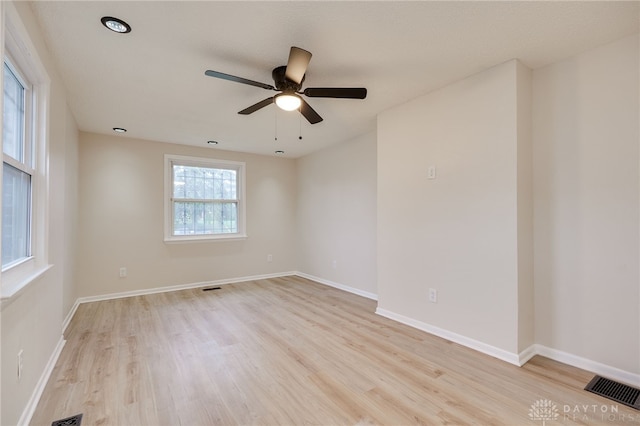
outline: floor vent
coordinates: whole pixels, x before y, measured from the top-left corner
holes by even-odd
[[[52,422],[52,426],[80,426],[83,414],[80,414]]]
[[[638,410],[640,410],[640,390],[627,385],[616,382],[596,375],[584,389],[588,391],[612,400],[628,406]]]

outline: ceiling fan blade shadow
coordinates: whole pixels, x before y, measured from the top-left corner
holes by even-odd
[[[248,115],[273,103],[274,101],[274,97],[270,97],[263,100],[243,110],[238,112],[238,114],[247,115]]]
[[[234,82],[245,84],[269,90],[277,90],[273,86],[268,84],[255,81],[219,72],[210,70],[205,71],[205,75]]]
[[[299,110],[302,115],[310,122],[308,123],[315,124],[320,122],[324,120],[305,100],[301,98],[301,104]]]
[[[286,68],[285,77],[289,80],[294,82],[297,84],[301,84],[312,55],[311,53],[303,49],[293,46],[290,51],[288,62]]]
[[[338,98],[359,99],[365,99],[367,95],[367,88],[306,88],[303,92],[304,95],[310,97]]]

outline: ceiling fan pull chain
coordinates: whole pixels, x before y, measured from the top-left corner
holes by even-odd
[[[277,138],[278,132],[278,124],[277,109],[274,109],[275,132],[274,140],[276,141],[279,139]]]
[[[302,140],[302,115],[298,115],[299,119],[299,140]]]

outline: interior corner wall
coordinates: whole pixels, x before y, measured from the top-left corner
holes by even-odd
[[[87,297],[255,276],[295,271],[295,232],[296,228],[295,205],[295,160],[257,155],[208,148],[141,140],[111,135],[101,135],[82,132],[80,136],[79,215],[77,273],[78,297]],[[164,154],[203,157],[246,162],[247,229],[248,239],[192,243],[167,243],[163,242],[164,206]],[[122,267],[127,268],[127,276],[120,279],[118,270]],[[272,255],[272,261],[268,263],[268,255]]]
[[[65,127],[66,143],[64,149],[64,176],[65,188],[64,203],[65,207],[64,222],[64,237],[63,252],[67,254],[63,258],[64,265],[63,271],[63,312],[65,316],[70,312],[77,298],[76,277],[75,279],[77,244],[77,226],[79,214],[78,187],[79,153],[79,131],[74,117],[67,106],[66,113]]]
[[[517,204],[518,236],[517,240],[518,260],[518,354],[522,353],[535,344],[534,271],[533,249],[534,245],[533,214],[533,166],[532,129],[532,71],[518,60],[516,66],[517,90]]]
[[[381,113],[378,118],[378,309],[447,331],[514,356],[518,353],[517,144],[517,60],[500,65]],[[429,303],[428,288],[437,290],[438,303]],[[435,166],[435,179],[429,179],[427,170]]]
[[[637,34],[534,71],[533,78],[534,213],[535,245],[535,311],[537,344],[638,375],[640,371],[639,180],[639,41]]]
[[[331,146],[297,160],[297,217],[298,221],[297,240],[297,263],[299,272],[370,295],[377,294],[376,281],[376,135],[374,131],[352,140]]]

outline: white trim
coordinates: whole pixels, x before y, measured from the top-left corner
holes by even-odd
[[[298,276],[325,285],[340,289],[373,300],[377,300],[376,294],[340,284],[297,271],[286,272],[240,277],[225,279],[168,286],[114,293],[92,296],[81,297],[76,300],[63,322],[62,331],[65,332],[80,304],[85,303],[137,296],[153,294],[205,287],[237,283],[273,278],[277,278],[289,276]]]
[[[65,345],[66,341],[61,335],[60,338],[44,369],[32,394],[17,424],[19,426],[23,425],[28,426],[39,402],[46,385],[48,382],[60,355]]]
[[[625,383],[636,387],[640,386],[640,374],[630,372],[592,360],[538,344],[533,344],[518,354],[512,353],[476,340],[434,326],[381,308],[376,308],[376,314],[380,315],[464,346],[520,367],[527,363],[530,359],[537,355],[600,375],[607,378]]]
[[[295,275],[298,273],[293,272],[287,272],[271,274],[266,274],[251,276],[211,281],[169,286],[115,293],[93,296],[81,297],[77,299],[67,314],[62,325],[62,333],[64,335],[80,304],[85,303],[123,298],[150,294],[154,294],[189,289],[228,284],[244,282],[262,279],[276,278]]]
[[[10,2],[3,2],[3,30],[3,61],[5,56],[11,56],[12,65],[18,68],[31,87],[32,95],[32,121],[35,125],[31,128],[32,158],[35,162],[31,186],[31,255],[33,259],[1,272],[2,276],[0,287],[4,304],[39,276],[52,266],[48,265],[49,211],[49,187],[48,154],[49,116],[50,78],[40,58],[28,32],[15,6]]]
[[[366,291],[334,282],[308,274],[301,272],[296,272],[295,275],[332,287],[352,293],[372,300],[378,300],[377,294]]]
[[[67,329],[77,310],[80,303],[78,298],[76,300],[66,316],[63,322],[62,327],[62,331],[63,337],[65,334]]]
[[[5,4],[8,2],[0,1],[0,55],[3,59],[6,53],[5,42],[5,30],[2,30],[6,27],[5,8],[6,10]],[[4,129],[3,119],[4,113],[4,95],[0,99],[0,129]],[[1,206],[3,182],[3,173],[0,173],[0,212],[1,210]],[[0,75],[0,87],[3,87],[4,92],[4,71]],[[2,273],[0,270],[0,297],[2,294],[2,279],[1,277]],[[3,132],[0,132],[0,145],[3,145]],[[0,213],[0,238],[1,240],[2,218]],[[1,257],[1,246],[0,248],[0,259]]]
[[[640,375],[585,358],[545,346],[540,344],[535,344],[535,351],[538,355],[594,373],[610,379],[626,383],[632,386],[636,387],[640,386]]]
[[[151,288],[117,293],[113,293],[95,296],[82,297],[77,299],[76,304],[99,301],[109,300],[136,296],[152,294],[168,292],[197,288],[237,283],[273,278],[295,275],[295,272],[281,272],[283,273],[266,274],[209,281],[192,283],[162,287]]]
[[[518,356],[519,360],[519,366],[523,366],[525,364],[532,358],[538,354],[536,347],[538,345],[534,344],[533,344],[521,352]]]
[[[2,272],[2,279],[8,281],[0,290],[0,296],[1,310],[8,306],[12,298],[14,301],[28,286],[35,282],[54,266],[50,264],[42,266],[36,265],[36,262],[31,257],[31,263],[29,269],[24,268],[22,271],[19,271],[20,275],[18,275],[14,278],[10,276],[11,272],[6,271]],[[10,280],[6,277],[11,277]]]
[[[488,355],[517,366],[521,366],[519,360],[518,354],[512,353],[504,350],[453,332],[407,317],[384,309],[377,308],[375,313],[379,315],[399,322],[445,339],[462,345]]]
[[[233,233],[231,234],[215,234],[205,235],[183,236],[174,236],[169,239],[165,239],[163,243],[170,244],[198,243],[205,243],[244,240],[248,239],[248,235],[242,234]]]

